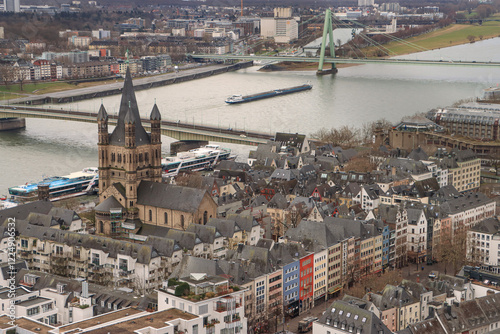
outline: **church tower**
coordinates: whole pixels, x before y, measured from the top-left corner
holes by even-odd
[[[139,183],[143,180],[158,182],[162,182],[161,167],[161,115],[155,103],[150,119],[152,131],[149,135],[142,125],[131,77],[130,70],[127,69],[116,127],[110,135],[108,131],[108,116],[105,109],[102,105],[98,114],[99,178],[99,193],[101,202],[111,195],[120,198],[120,204],[125,208],[135,207],[137,200],[137,190]],[[113,190],[108,190],[111,186]]]

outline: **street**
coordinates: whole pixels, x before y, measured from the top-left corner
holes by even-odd
[[[431,265],[427,265],[425,264],[410,264],[400,270],[400,275],[402,279],[409,279],[415,282],[425,283],[430,279],[428,275],[432,272],[437,275],[445,273],[445,266],[441,263],[435,263]],[[292,319],[287,319],[283,327],[283,324],[278,326],[278,331],[286,330],[294,333],[298,333],[298,323],[303,319],[310,316],[320,318],[326,310],[329,305],[338,299],[342,299],[343,296],[339,296],[341,297],[329,299],[327,303],[325,303],[324,299],[319,300],[314,307],[310,310]],[[453,268],[449,264],[446,270],[447,274],[452,275]],[[347,289],[344,294],[350,294]]]

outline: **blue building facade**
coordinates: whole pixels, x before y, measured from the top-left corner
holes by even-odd
[[[299,296],[300,274],[300,261],[298,260],[288,264],[283,267],[283,303],[286,316],[293,317],[297,316],[299,313]]]

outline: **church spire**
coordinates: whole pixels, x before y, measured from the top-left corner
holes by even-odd
[[[108,119],[108,115],[102,103],[101,105],[97,115],[97,120],[100,121],[107,121]]]
[[[150,143],[150,139],[142,125],[139,111],[134,89],[130,69],[127,67],[124,83],[117,123],[116,127],[111,135],[111,144],[121,146],[125,146],[125,117],[129,111],[135,122],[135,134],[136,146],[146,145]]]

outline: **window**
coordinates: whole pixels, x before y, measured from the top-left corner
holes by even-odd
[[[185,224],[184,219],[184,215],[181,215],[181,227],[183,230],[185,226],[183,225]]]
[[[28,240],[24,239],[21,239],[21,247],[23,248],[27,248],[28,246]]]
[[[92,263],[95,265],[99,266],[100,264],[100,258],[98,253],[92,253]]]
[[[198,312],[200,315],[208,313],[208,304],[204,304],[206,305],[200,305],[199,308]]]
[[[149,221],[150,221],[154,220],[152,218],[152,210],[149,210]]]
[[[168,223],[168,214],[166,211],[164,214],[164,224],[167,225]]]
[[[203,224],[206,225],[208,221],[208,212],[206,211],[204,211],[203,216]]]

